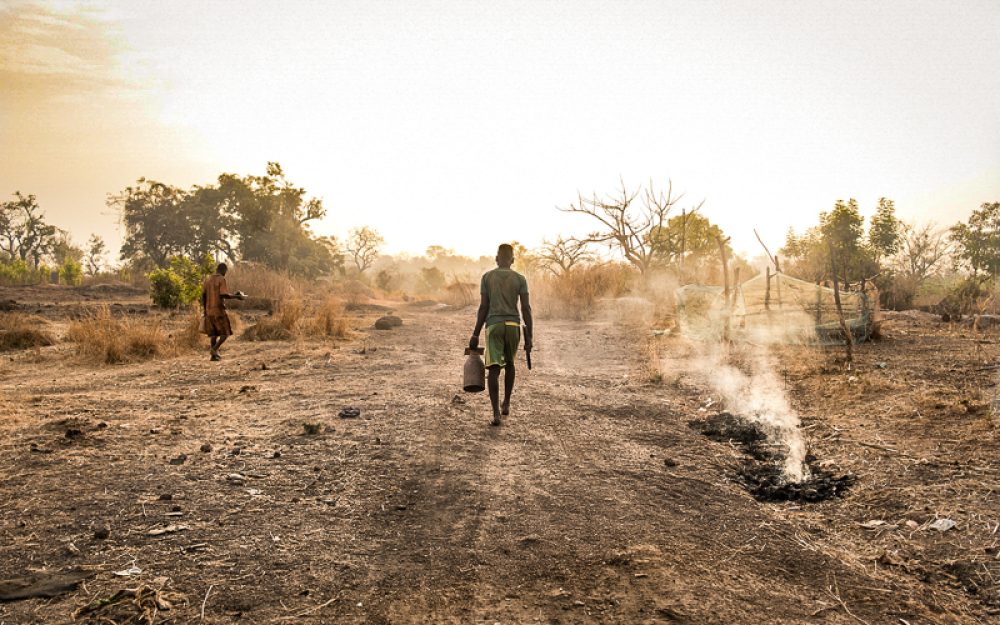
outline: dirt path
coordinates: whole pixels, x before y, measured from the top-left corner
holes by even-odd
[[[0,623],[64,623],[88,601],[141,585],[183,595],[155,622],[254,623],[977,623],[984,612],[951,587],[928,591],[917,578],[881,569],[823,523],[850,502],[836,499],[807,507],[757,503],[731,479],[725,449],[691,430],[686,422],[700,413],[695,389],[649,383],[639,354],[643,335],[606,323],[545,322],[538,328],[534,372],[520,369],[512,416],[502,428],[489,428],[486,396],[460,394],[461,350],[472,314],[403,309],[403,327],[340,344],[228,344],[222,366],[194,356],[124,367],[84,368],[67,359],[66,346],[14,357],[0,372],[4,419],[0,447],[0,578],[80,567],[95,573],[77,592],[55,599],[0,604]],[[337,419],[337,412],[347,404],[362,408],[361,419]],[[326,432],[304,435],[303,422],[324,424]],[[183,529],[156,537],[147,531],[173,524]],[[143,571],[129,578],[113,574],[132,565]],[[140,609],[120,605],[116,623]],[[106,540],[93,535],[102,526],[111,530]]]

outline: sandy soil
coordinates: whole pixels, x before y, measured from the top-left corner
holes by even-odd
[[[200,353],[120,367],[80,364],[67,344],[5,355],[0,366],[0,579],[80,569],[92,574],[78,589],[54,598],[0,603],[0,623],[73,623],[75,611],[127,588],[143,592],[78,616],[74,622],[194,623],[989,623],[1000,615],[1000,449],[989,409],[996,371],[978,370],[997,356],[997,340],[918,317],[900,316],[886,324],[886,340],[858,347],[854,371],[846,372],[833,351],[788,348],[773,355],[817,458],[857,477],[847,496],[814,504],[757,502],[734,479],[740,449],[707,439],[687,424],[718,409],[708,390],[682,371],[651,366],[648,329],[607,321],[539,321],[533,372],[520,368],[512,415],[502,428],[490,428],[486,396],[460,393],[462,349],[474,312],[401,306],[402,327],[386,332],[364,329],[347,342],[228,343],[221,364]],[[664,336],[651,346],[668,358],[692,346]],[[947,532],[929,529],[938,517],[957,522]],[[337,418],[346,405],[361,408],[359,419]],[[322,424],[321,433],[306,435],[303,423]],[[358,327],[369,328],[375,316],[359,314]]]

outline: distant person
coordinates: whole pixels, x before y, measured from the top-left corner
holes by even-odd
[[[221,360],[219,349],[232,333],[231,323],[225,308],[224,299],[243,299],[244,295],[240,292],[230,295],[225,277],[228,270],[226,263],[219,263],[216,272],[205,280],[202,291],[201,301],[205,323],[206,334],[210,337],[211,349],[211,361],[217,361]]]
[[[510,269],[515,260],[512,245],[501,244],[498,249],[496,260],[498,267],[484,274],[481,283],[481,303],[478,310],[475,328],[469,343],[470,349],[478,349],[480,333],[485,324],[486,330],[486,366],[488,370],[488,388],[493,414],[491,425],[500,426],[502,417],[510,414],[510,400],[515,380],[515,357],[521,337],[521,318],[518,312],[518,298],[524,319],[524,350],[529,353],[532,349],[532,330],[533,326],[527,282],[524,276]],[[505,370],[503,404],[499,403],[499,377],[501,369]]]

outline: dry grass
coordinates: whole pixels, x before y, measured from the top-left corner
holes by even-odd
[[[226,277],[230,292],[243,291],[249,296],[244,301],[234,300],[227,302],[228,307],[235,310],[248,309],[265,309],[272,313],[284,302],[301,299],[309,289],[309,283],[289,276],[285,273],[279,272],[255,263],[239,263],[229,271]]]
[[[597,308],[598,300],[609,297],[619,297],[629,292],[634,278],[634,271],[623,265],[614,263],[574,267],[571,271],[559,276],[546,275],[534,280],[529,286],[533,310],[542,318],[564,318],[580,320],[590,318]]]
[[[207,337],[201,330],[201,321],[203,316],[201,310],[197,308],[193,308],[184,318],[180,329],[171,334],[174,344],[179,349],[194,350],[204,349],[208,344]],[[230,314],[231,323],[235,326],[238,315]]]
[[[140,361],[173,353],[174,347],[158,320],[122,318],[115,318],[108,307],[104,306],[95,313],[72,323],[67,334],[67,339],[76,344],[77,353],[88,360],[109,364],[115,364]]]
[[[245,340],[258,341],[291,340],[300,334],[304,312],[304,308],[301,301],[296,299],[279,302],[275,311],[262,319],[242,332],[241,338]]]
[[[475,283],[462,282],[456,279],[444,288],[442,301],[456,308],[464,308],[478,303],[478,298],[479,294]]]
[[[345,314],[344,304],[337,298],[330,296],[319,305],[313,317],[308,322],[310,329],[315,335],[333,338],[347,338],[350,328],[349,320]]]
[[[0,315],[0,351],[19,350],[53,345],[56,341],[54,337],[46,328],[48,324],[44,319],[31,315],[15,314]]]
[[[242,339],[254,341],[283,341],[306,337],[322,337],[339,339],[346,338],[349,334],[351,326],[342,301],[335,297],[329,296],[318,305],[307,309],[300,300],[294,299],[281,303],[273,313],[263,318],[255,324],[249,327],[240,335]]]

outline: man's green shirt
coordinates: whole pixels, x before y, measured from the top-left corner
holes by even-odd
[[[487,296],[489,301],[489,309],[486,322],[487,326],[508,321],[520,323],[520,316],[518,310],[518,302],[520,294],[528,292],[527,282],[524,276],[512,269],[499,267],[484,274],[481,283],[481,293]]]

